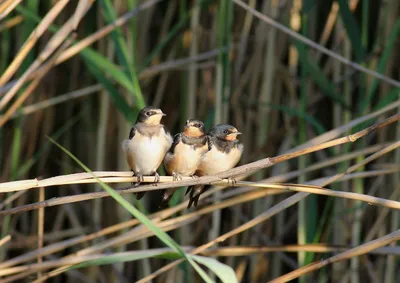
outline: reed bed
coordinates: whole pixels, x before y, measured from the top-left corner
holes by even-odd
[[[225,282],[396,282],[400,275],[400,122],[400,84],[399,61],[400,4],[395,1],[312,1],[308,0],[276,1],[237,0],[199,1],[128,0],[28,1],[4,0],[0,5],[0,282]],[[158,185],[150,184],[155,177],[145,177],[142,186],[131,188],[130,183],[136,181],[127,165],[121,149],[121,141],[126,138],[139,110],[146,105],[159,106],[167,115],[162,121],[173,134],[179,132],[187,118],[203,119],[208,130],[216,123],[230,123],[239,129],[245,148],[239,167],[218,174],[175,181],[169,176],[161,176]],[[196,184],[211,184],[212,188],[203,194],[197,208],[188,209],[183,187]],[[162,189],[179,187],[167,209],[159,209]],[[132,193],[148,191],[143,200],[137,201]]]

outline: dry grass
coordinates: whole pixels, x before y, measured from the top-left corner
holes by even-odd
[[[252,1],[231,0],[193,2],[152,0],[148,1],[97,0],[28,2],[7,0],[0,3],[0,85],[0,282],[152,282],[196,282],[200,279],[183,260],[154,258],[71,270],[72,265],[113,255],[120,258],[174,251],[163,246],[148,227],[127,213],[104,192],[99,190],[96,178],[111,185],[163,231],[168,232],[188,254],[212,257],[234,269],[238,282],[286,282],[296,279],[300,282],[395,282],[399,278],[400,202],[400,108],[398,70],[400,22],[400,5],[395,1],[382,3],[354,0],[317,3],[310,1]],[[168,115],[164,123],[175,134],[187,118],[203,119],[208,129],[214,123],[229,122],[241,130],[245,151],[239,167],[215,175],[172,182],[172,177],[162,176],[158,186],[150,184],[132,188],[128,184],[136,179],[128,169],[120,148],[138,111],[145,103],[160,106]],[[177,186],[183,187],[195,184],[213,184],[212,188],[203,194],[198,208],[189,211],[182,190],[176,193],[170,208],[159,210],[160,190]],[[56,147],[50,147],[46,135],[56,139],[94,170],[93,174],[84,172]],[[136,201],[131,194],[142,191],[149,192],[141,202]],[[145,177],[144,182],[152,182],[154,177]]]

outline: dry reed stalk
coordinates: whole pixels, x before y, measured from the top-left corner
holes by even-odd
[[[5,18],[8,14],[14,10],[14,8],[23,0],[7,0],[1,4],[0,7],[0,21]]]
[[[365,241],[370,241],[379,234],[379,229],[384,225],[384,221],[386,220],[389,213],[389,209],[383,208],[380,212],[376,220],[371,227],[365,237]],[[398,198],[400,194],[400,187],[394,190],[394,192],[390,195],[389,199],[398,199]]]
[[[1,210],[7,205],[11,203],[15,200],[19,198],[19,197],[27,192],[27,190],[22,190],[24,191],[19,191],[13,194],[9,197],[4,200],[0,205],[0,210]]]
[[[24,17],[20,16],[16,16],[12,18],[1,24],[0,25],[0,32],[4,32],[3,31],[11,28],[21,23],[24,19]]]
[[[37,248],[39,249],[43,247],[43,243],[44,225],[44,208],[42,208],[38,210],[38,235]],[[42,186],[39,190],[39,202],[42,201],[44,201],[45,197],[45,191],[43,187]],[[39,255],[37,258],[37,263],[39,264],[43,262],[43,258]],[[39,272],[37,274],[37,278],[40,278],[42,274],[43,273]]]
[[[249,246],[227,247],[222,247],[205,251],[201,254],[207,256],[211,255],[215,255],[227,257],[232,256],[245,256],[251,254],[261,253],[284,252],[290,252],[295,253],[300,251],[318,253],[336,253],[346,251],[353,247],[339,246],[332,246],[322,243],[317,244],[293,245],[271,246]],[[400,247],[393,247],[389,246],[387,247],[382,247],[372,250],[368,252],[369,254],[384,255],[400,255]]]
[[[84,234],[85,236],[91,229],[87,226],[82,228],[84,229],[78,228],[73,228],[65,229],[60,231],[52,232],[48,232],[43,234],[43,242],[47,244],[51,244],[64,239]],[[36,247],[38,240],[38,235],[24,235],[17,232],[13,232],[14,240],[10,242],[9,247],[11,249],[15,249],[32,248]]]
[[[363,194],[334,191],[317,187],[311,187],[294,184],[278,184],[258,182],[242,182],[238,181],[233,185],[229,179],[222,179],[219,181],[209,183],[217,186],[240,186],[266,188],[279,188],[282,190],[287,190],[307,192],[323,195],[339,197],[363,201],[376,205],[397,209],[399,208],[400,202],[392,201]],[[104,192],[96,192],[71,196],[55,198],[41,202],[33,203],[0,211],[0,215],[6,215],[13,214],[45,207],[48,207],[77,202],[99,198],[108,197],[108,194]],[[397,170],[388,170],[374,171],[354,173],[350,176],[343,179],[345,180],[377,176],[384,174],[389,174],[400,171],[396,169]],[[121,194],[129,194],[138,192],[160,190],[160,188],[154,186],[149,189],[138,188],[117,189],[116,191]],[[317,183],[321,181],[326,181],[332,179],[337,179],[337,175],[334,176],[321,178],[313,181],[313,183]],[[88,179],[71,183],[71,184],[96,183],[96,180]],[[112,178],[98,178],[106,183],[119,182]],[[395,148],[400,145],[397,143],[390,148]],[[181,181],[185,181],[184,177]]]
[[[22,115],[28,115],[45,109],[68,101],[86,96],[90,94],[93,94],[104,89],[101,84],[96,84],[91,86],[90,86],[77,90],[69,92],[64,94],[58,95],[52,98],[31,105],[25,106],[22,110],[17,113],[14,113],[10,119],[18,117]]]
[[[311,172],[316,170],[325,168],[336,164],[340,162],[349,160],[355,158],[361,154],[368,154],[373,153],[383,148],[389,144],[386,143],[372,146],[358,151],[351,152],[346,154],[331,158],[327,158],[327,160],[312,164],[303,170],[292,171],[276,176],[272,176],[264,180],[269,183],[272,182],[284,182],[291,179],[299,176],[302,174]]]
[[[1,247],[11,240],[11,236],[9,235],[8,235],[4,237],[0,240],[0,247]]]
[[[327,19],[326,25],[320,39],[319,44],[323,46],[325,46],[327,43],[332,33],[333,29],[335,26],[335,24],[339,10],[339,4],[335,1],[332,5],[330,13]],[[338,36],[337,34],[338,41],[336,41],[331,49],[336,50],[338,47],[339,43],[345,39],[345,32],[344,30],[340,30]],[[356,1],[349,1],[349,7],[350,11],[354,12],[359,4],[359,0],[354,0]],[[324,72],[328,72],[328,67],[332,67],[333,63],[328,62],[323,68]],[[321,58],[323,54],[321,53],[317,53],[316,56],[318,62]],[[339,79],[335,80],[333,81],[338,81]]]

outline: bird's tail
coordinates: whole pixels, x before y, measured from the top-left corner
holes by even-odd
[[[187,207],[188,209],[191,208],[192,204],[195,207],[197,207],[199,198],[201,194],[207,190],[210,186],[211,185],[195,185],[193,186],[189,186],[185,194],[185,195],[190,192],[189,202]]]
[[[136,196],[137,200],[138,200],[142,199],[146,192],[137,192],[133,194]],[[132,181],[131,186],[134,188],[138,187],[141,183],[140,181],[138,182],[133,182]],[[133,176],[136,176],[134,173]]]
[[[161,201],[160,208],[164,208],[168,207],[168,204],[173,195],[178,188],[178,187],[176,188],[171,188],[164,190]]]

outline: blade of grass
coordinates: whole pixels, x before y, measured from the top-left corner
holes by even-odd
[[[191,257],[199,263],[204,265],[208,267],[211,270],[224,282],[233,282],[231,283],[237,282],[237,279],[235,273],[233,269],[226,265],[221,263],[215,259],[202,256],[195,255],[191,255]]]
[[[67,269],[74,269],[85,268],[85,267],[102,265],[133,261],[149,258],[171,258],[171,252],[166,252],[163,250],[157,250],[155,251],[149,250],[147,251],[135,251],[134,253],[130,252],[123,252],[115,254],[109,255],[101,255],[101,257],[97,259],[90,260],[77,264],[71,266]],[[181,256],[177,253],[172,253],[173,258],[181,258]]]

